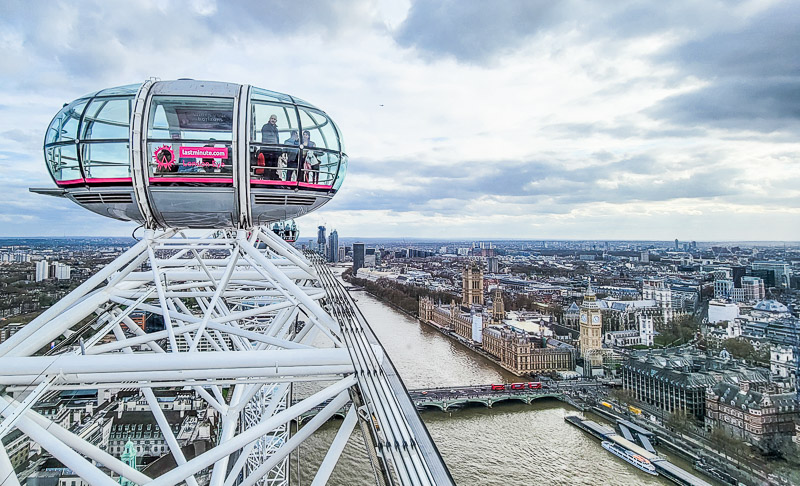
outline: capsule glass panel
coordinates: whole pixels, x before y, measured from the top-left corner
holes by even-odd
[[[156,177],[191,176],[210,177],[217,176],[230,177],[233,169],[232,135],[233,131],[233,100],[225,98],[177,97],[153,97],[148,122],[148,155],[150,175]]]
[[[341,157],[341,161],[339,165],[338,172],[335,177],[335,180],[333,185],[333,189],[337,191],[339,190],[343,182],[346,175],[347,168],[348,162],[348,157],[344,153]]]
[[[251,122],[250,138],[251,142],[267,144],[299,145],[299,139],[298,122],[294,106],[255,101],[251,101]]]
[[[45,148],[45,155],[49,171],[57,181],[61,182],[82,181],[82,177],[78,163],[76,146],[71,144],[69,145],[55,146]]]
[[[340,154],[336,153],[313,149],[304,150],[303,178],[302,182],[322,186],[332,186],[340,160]]]
[[[105,96],[128,95],[135,95],[141,87],[142,83],[136,83],[117,87],[108,88],[98,92],[95,96]]]
[[[88,182],[92,179],[111,179],[130,178],[130,157],[129,142],[86,142],[81,144],[81,155],[84,172]]]
[[[46,136],[45,144],[74,141],[77,137],[80,118],[88,100],[78,100],[63,108],[56,116],[51,123]]]
[[[159,96],[152,99],[148,123],[148,138],[154,140],[202,140],[231,141],[233,126],[233,99],[219,98],[185,97],[175,97]]]
[[[129,136],[132,98],[100,98],[92,101],[87,108],[84,115],[81,132],[81,139],[86,140],[113,139],[127,140]]]
[[[331,121],[322,113],[303,108],[299,108],[300,118],[303,130],[302,144],[305,146],[324,148],[336,151],[340,151],[340,146],[337,133]]]
[[[256,101],[275,101],[287,103],[292,103],[292,98],[285,94],[264,89],[255,87],[251,88],[251,100]]]
[[[258,185],[282,185],[289,184],[294,185],[302,175],[300,172],[299,157],[300,150],[295,147],[278,147],[261,146],[255,147],[250,162],[250,172],[252,183]]]

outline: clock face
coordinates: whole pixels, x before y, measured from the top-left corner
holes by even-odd
[[[592,318],[592,322],[595,324],[599,323],[600,321],[600,316],[598,315],[594,315]]]
[[[580,320],[582,323],[586,323],[587,321],[587,315],[585,314],[581,314],[580,319]]]

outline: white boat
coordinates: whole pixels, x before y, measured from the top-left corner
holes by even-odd
[[[602,447],[618,457],[633,465],[643,471],[654,476],[658,474],[654,465],[646,458],[641,455],[626,449],[619,445],[609,441],[602,441]]]

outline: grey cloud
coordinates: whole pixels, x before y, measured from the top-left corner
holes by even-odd
[[[542,0],[531,1],[517,0],[498,2],[486,2],[478,0],[458,1],[447,1],[421,0],[413,4],[406,19],[396,32],[395,39],[400,45],[417,47],[423,52],[435,55],[447,55],[469,62],[488,62],[499,54],[516,48],[527,38],[563,20],[571,2],[554,2]]]
[[[692,126],[688,127],[677,127],[673,126],[656,129],[648,129],[629,121],[619,119],[615,124],[607,123],[564,123],[542,126],[541,131],[555,138],[572,140],[589,137],[595,135],[607,135],[616,139],[644,138],[648,139],[665,138],[678,138],[703,137],[707,135],[707,130],[701,127]],[[661,107],[652,111],[651,116],[662,117]],[[664,110],[668,116],[668,111]]]
[[[446,1],[423,0],[413,3],[406,19],[393,34],[400,45],[416,48],[434,58],[444,55],[465,62],[488,64],[504,54],[519,49],[540,34],[569,33],[587,39],[605,41],[609,54],[633,38],[649,36],[657,32],[678,30],[691,34],[725,24],[732,15],[729,11],[736,1],[707,3],[690,1],[658,2],[625,1],[601,3],[583,0],[567,0],[559,2],[517,0],[500,2],[488,2],[477,0],[450,0]],[[602,74],[593,72],[595,65],[587,65],[584,69],[596,75]]]
[[[276,1],[218,2],[216,11],[210,15],[200,11],[190,0],[150,3],[96,0],[77,4],[70,2],[32,2],[13,0],[4,2],[0,28],[4,33],[21,35],[28,69],[38,71],[41,76],[16,76],[20,81],[29,79],[43,88],[57,80],[48,75],[59,76],[65,74],[77,80],[95,80],[126,69],[132,58],[147,56],[160,60],[153,64],[151,73],[156,76],[176,60],[159,53],[183,50],[188,57],[195,56],[199,62],[214,62],[204,56],[212,45],[222,43],[263,45],[264,57],[258,61],[269,62],[271,52],[281,48],[277,42],[281,36],[311,35],[316,36],[332,36],[346,29],[379,26],[371,8],[354,0],[342,2],[310,1],[302,4]]]
[[[500,161],[470,161],[445,169],[422,165],[418,166],[394,162],[384,163],[370,162],[362,164],[369,169],[366,175],[395,181],[397,185],[386,190],[372,190],[367,187],[347,188],[329,205],[329,209],[356,210],[367,208],[385,210],[443,214],[461,214],[465,205],[477,200],[492,200],[510,207],[514,205],[539,214],[559,214],[569,212],[575,205],[600,201],[618,204],[684,199],[735,198],[745,191],[737,182],[742,172],[728,167],[722,179],[716,163],[706,163],[706,154],[696,154],[694,161],[683,161],[678,169],[685,173],[688,169],[690,176],[671,176],[671,162],[644,155],[620,158],[611,154],[600,154],[596,164],[580,168],[572,167],[562,160]],[[615,182],[616,188],[608,189],[608,182]],[[637,177],[620,177],[632,174]]]
[[[800,49],[800,1],[790,1],[777,4],[750,19],[743,25],[736,25],[682,45],[657,60],[674,63],[681,77],[695,76],[709,84],[693,92],[668,98],[648,112],[651,116],[665,119],[682,126],[706,126],[727,129],[752,130],[763,132],[787,130],[797,132],[800,126],[800,59],[797,55]]]
[[[768,132],[790,129],[797,130],[800,125],[800,72],[797,78],[776,80],[751,78],[746,80],[732,79],[716,80],[708,87],[686,94],[668,98],[647,113],[653,116],[667,119],[676,124],[690,126],[703,125],[726,129],[753,130]]]

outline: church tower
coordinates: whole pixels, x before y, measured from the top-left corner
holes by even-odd
[[[493,290],[492,299],[492,320],[493,324],[501,324],[503,319],[505,318],[504,303],[502,295],[502,291],[498,286]]]
[[[602,314],[598,303],[596,299],[596,295],[592,289],[590,280],[589,285],[582,304],[580,308],[580,337],[579,341],[580,353],[584,358],[587,366],[598,367],[602,365],[602,354],[597,350],[602,350]]]
[[[484,305],[483,288],[483,271],[482,267],[473,263],[466,265],[463,271],[462,305],[466,306],[479,305]]]
[[[132,441],[128,440],[124,447],[124,451],[120,457],[120,460],[133,469],[137,469],[137,452],[136,447]],[[118,480],[119,484],[123,486],[134,486],[135,484],[130,480],[124,477],[120,476]]]

